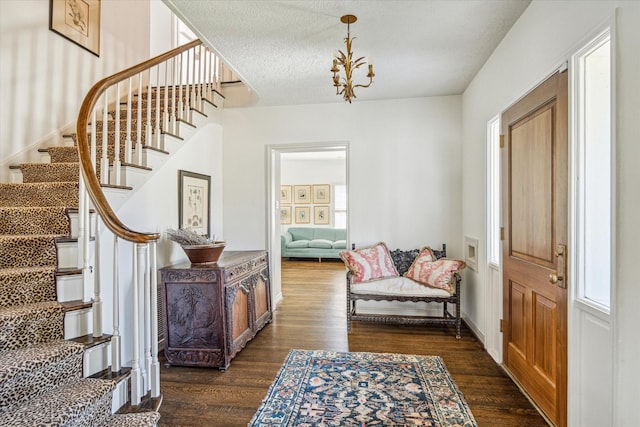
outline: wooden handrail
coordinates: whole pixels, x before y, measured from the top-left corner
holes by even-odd
[[[88,193],[105,226],[118,237],[133,243],[146,243],[159,240],[159,233],[151,233],[139,232],[132,230],[123,224],[114,212],[106,199],[92,163],[87,133],[89,118],[100,96],[109,88],[116,84],[142,72],[154,66],[162,63],[194,47],[202,44],[201,40],[195,40],[184,45],[145,61],[101,80],[94,84],[85,97],[79,111],[76,130],[77,136],[77,145],[81,170]]]

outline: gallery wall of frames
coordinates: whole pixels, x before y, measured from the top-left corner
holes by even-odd
[[[280,188],[280,224],[286,224],[315,225],[329,225],[331,212],[331,188],[330,184],[304,184],[300,185],[282,185]]]

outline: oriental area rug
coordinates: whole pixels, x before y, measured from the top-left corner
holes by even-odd
[[[467,404],[439,357],[395,354],[291,350],[276,377],[260,407],[248,425],[254,427],[283,426],[477,426]]]

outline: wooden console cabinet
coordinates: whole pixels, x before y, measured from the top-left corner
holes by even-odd
[[[264,251],[225,251],[217,263],[209,265],[192,265],[188,263],[161,268],[161,277],[163,293],[165,336],[164,349],[167,365],[216,367],[226,369],[235,355],[272,319],[268,254]]]

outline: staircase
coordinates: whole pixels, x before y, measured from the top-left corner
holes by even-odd
[[[12,167],[14,177],[11,183],[0,183],[0,426],[155,426],[160,417],[157,410],[161,401],[157,354],[157,316],[147,287],[155,274],[155,245],[148,251],[153,254],[142,272],[134,271],[134,287],[140,287],[145,294],[143,314],[138,313],[138,304],[132,303],[133,317],[142,319],[142,325],[120,335],[118,321],[113,324],[113,335],[102,334],[100,284],[94,286],[94,271],[100,263],[97,220],[105,210],[103,206],[93,211],[84,183],[80,178],[79,147],[85,137],[92,141],[92,176],[99,181],[110,205],[117,206],[176,150],[209,117],[205,111],[213,112],[224,99],[215,89],[190,100],[188,86],[184,91],[176,85],[166,88],[152,87],[150,82],[147,89],[130,94],[126,102],[118,97],[117,101],[106,104],[100,120],[95,119],[87,128],[87,135],[70,134],[58,145],[37,150],[47,159],[40,163],[27,163]],[[144,348],[144,355],[134,354],[131,368],[121,366],[120,341],[133,338],[133,349]],[[171,120],[165,119],[168,113],[176,116]],[[114,294],[118,295],[118,285],[114,283]],[[147,254],[140,258],[142,265]]]
[[[78,215],[78,160],[76,147],[53,147],[48,150],[52,163],[21,165],[23,183],[0,184],[0,318],[0,426],[69,425],[154,426],[159,418],[158,412],[149,412],[112,415],[112,393],[119,381],[127,381],[126,373],[117,379],[84,378],[85,351],[109,344],[108,335],[96,342],[91,336],[73,336],[84,327],[73,323],[74,313],[88,308],[81,299],[73,300],[69,298],[82,297],[81,270],[64,266],[74,257],[66,255],[62,246],[77,242],[77,230],[72,230],[72,218]]]

